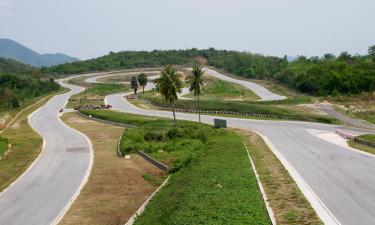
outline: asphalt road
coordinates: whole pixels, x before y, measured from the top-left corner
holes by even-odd
[[[29,122],[34,129],[45,139],[45,145],[43,150],[38,158],[28,170],[12,185],[0,194],[0,224],[5,225],[45,225],[53,223],[61,214],[72,198],[80,188],[82,183],[88,175],[91,160],[90,145],[88,141],[83,135],[72,129],[64,125],[58,118],[59,111],[64,105],[70,96],[83,90],[83,88],[71,85],[64,84],[62,85],[72,89],[70,92],[55,96],[45,105],[29,117]]]
[[[375,125],[372,124],[366,121],[353,118],[350,117],[342,113],[335,110],[331,105],[322,103],[322,104],[319,105],[321,109],[327,113],[327,114],[340,120],[344,122],[349,125],[356,127],[375,130]]]
[[[288,171],[292,172],[306,195],[323,220],[326,224],[363,225],[375,225],[375,157],[364,154],[320,138],[310,131],[332,133],[338,128],[356,134],[369,132],[364,130],[326,124],[294,121],[269,121],[210,116],[202,115],[202,121],[209,124],[213,123],[214,118],[227,119],[228,126],[257,131],[268,138],[289,166]],[[106,96],[106,101],[113,106],[114,110],[142,115],[172,118],[172,112],[149,110],[138,108],[126,101],[123,97],[125,93]],[[183,113],[177,113],[177,119],[197,121],[198,115]]]

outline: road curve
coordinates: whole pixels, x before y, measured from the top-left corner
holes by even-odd
[[[57,223],[62,216],[73,198],[77,196],[89,174],[92,162],[92,149],[90,141],[85,136],[62,123],[58,116],[59,111],[65,104],[71,95],[81,92],[84,88],[66,84],[59,83],[72,90],[67,93],[61,94],[53,97],[42,107],[33,114],[29,116],[29,123],[43,138],[43,149],[40,155],[23,175],[18,178],[15,182],[0,194],[0,224],[9,225],[44,225]]]
[[[221,117],[202,115],[202,121],[209,124],[213,123],[214,118],[219,118],[227,120],[229,126],[256,131],[263,135],[280,155],[278,156],[291,174],[318,214],[326,224],[358,225],[356,224],[371,225],[375,224],[375,174],[375,157],[354,150],[322,139],[316,134],[323,133],[333,134],[336,129],[349,130],[353,133],[364,133],[364,130],[318,123],[291,121],[268,121]],[[141,115],[154,116],[168,118],[172,118],[171,112],[141,109],[131,104],[123,97],[126,93],[107,95],[106,102],[112,106],[114,110]],[[197,115],[185,113],[177,113],[177,119],[197,121]]]
[[[249,81],[241,80],[229,77],[209,68],[204,68],[205,72],[210,75],[223,80],[234,83],[239,84],[251,90],[252,91],[261,98],[261,101],[267,101],[282,100],[287,98],[285,96],[281,96],[274,93],[273,93],[262,86],[255,83]]]
[[[205,73],[209,75],[217,78],[223,80],[241,85],[255,93],[255,94],[261,98],[260,101],[268,101],[283,100],[287,97],[275,94],[268,90],[262,86],[252,82],[248,81],[235,79],[220,73],[214,70],[205,67],[204,69]],[[133,72],[119,71],[108,74],[104,75],[93,76],[86,79],[85,82],[90,83],[104,83],[96,80],[100,78],[109,77],[123,75],[137,75],[141,72]],[[181,92],[180,97],[184,95],[189,93],[189,89],[185,88]],[[148,71],[144,73],[148,74],[150,73],[152,74],[156,73],[160,73],[160,71]],[[158,75],[149,77],[150,80],[153,80],[159,77]],[[130,83],[128,82],[118,82],[121,83]],[[187,98],[181,98],[184,99],[189,99]],[[151,81],[151,85],[153,85],[152,83]]]

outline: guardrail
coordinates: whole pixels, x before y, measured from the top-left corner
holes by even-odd
[[[178,108],[174,110],[177,112],[193,113],[198,114],[199,112],[202,114],[213,114],[230,115],[247,116],[252,117],[271,118],[290,119],[297,119],[296,117],[284,116],[274,115],[260,114],[252,113],[248,113],[229,111],[208,111],[189,109],[178,109]],[[172,108],[168,107],[156,107],[160,110],[165,111],[172,111]]]

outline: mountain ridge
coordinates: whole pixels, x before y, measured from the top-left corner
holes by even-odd
[[[40,54],[37,52],[13,40],[9,39],[0,38],[0,57],[5,58],[12,59],[32,66],[39,67],[45,67],[52,66],[65,63],[79,61],[78,58],[73,57],[60,53],[51,54],[51,53],[44,54]]]

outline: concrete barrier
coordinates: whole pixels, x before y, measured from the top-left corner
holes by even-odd
[[[355,139],[355,136],[351,134],[346,133],[343,131],[337,129],[336,128],[335,133],[346,139],[353,140]]]
[[[160,162],[155,159],[154,159],[145,153],[141,151],[139,151],[136,153],[146,160],[160,169],[165,171],[169,171],[169,167],[164,164]]]

